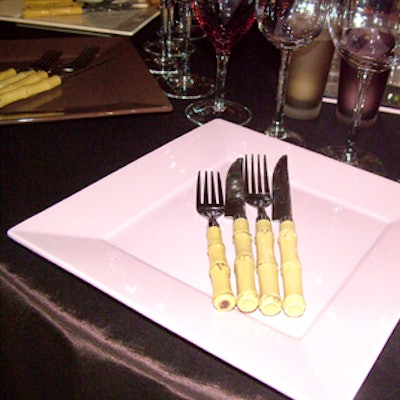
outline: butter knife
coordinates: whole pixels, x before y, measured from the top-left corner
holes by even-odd
[[[242,173],[242,167],[243,159],[239,158],[231,165],[226,178],[226,190],[225,215],[233,217],[233,241],[236,254],[234,268],[237,290],[237,305],[240,310],[247,313],[254,311],[258,306],[258,295],[255,282],[255,263],[252,248],[252,237],[245,211],[245,196],[244,183]]]
[[[278,239],[281,257],[281,272],[284,290],[283,310],[289,317],[299,317],[305,312],[306,305],[303,293],[302,272],[302,266],[298,255],[297,242],[297,235],[292,215],[292,209],[289,178],[288,174],[287,157],[286,154],[279,159],[274,170],[273,177],[273,220],[280,220],[280,231]]]

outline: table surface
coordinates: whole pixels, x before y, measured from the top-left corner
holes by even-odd
[[[0,397],[7,399],[131,399],[282,399],[286,397],[184,340],[7,238],[7,229],[194,128],[184,115],[184,109],[191,101],[171,100],[174,109],[171,113],[149,114],[2,126],[0,130],[1,155],[0,162],[1,195],[0,288],[0,350],[1,354]],[[273,115],[280,53],[267,43],[254,26],[231,53],[227,85],[227,98],[241,102],[252,110],[253,118],[248,126],[259,131],[269,124]],[[395,329],[357,395],[355,399],[400,399],[400,324]],[[373,152],[386,163],[389,178],[396,179],[400,176],[400,116],[380,114],[375,126],[360,132],[360,145]],[[336,121],[334,104],[324,104],[319,117],[311,122],[286,119],[287,126],[302,134],[311,150],[333,143],[345,143],[347,129]],[[207,40],[195,41],[196,50],[191,59],[192,71],[215,79],[215,52]],[[64,37],[70,34],[19,27],[8,23],[0,23],[1,39],[53,37]],[[144,56],[142,45],[147,40],[154,39],[158,21],[154,21],[131,38],[134,47]]]

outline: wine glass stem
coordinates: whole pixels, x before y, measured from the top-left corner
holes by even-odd
[[[347,161],[351,161],[353,157],[356,144],[358,137],[358,129],[360,125],[365,104],[366,94],[372,77],[372,73],[368,71],[359,69],[357,73],[358,77],[358,91],[352,117],[352,124],[349,130],[349,136],[347,142],[347,146],[346,153]]]
[[[190,22],[191,18],[190,5],[190,0],[184,0],[179,2],[179,16],[181,33],[182,47],[182,52],[179,58],[180,60],[180,74],[183,79],[184,83],[190,75],[189,53],[190,33]]]
[[[217,51],[217,70],[216,85],[214,107],[217,112],[223,112],[225,107],[225,90],[227,71],[227,67],[229,58],[229,54],[223,53]]]
[[[279,73],[277,94],[276,103],[276,111],[272,122],[272,126],[274,129],[276,137],[279,137],[279,133],[284,130],[284,107],[286,94],[287,82],[289,70],[290,63],[292,55],[292,50],[281,49],[281,61]]]
[[[171,57],[172,30],[174,17],[173,15],[174,11],[174,7],[172,2],[168,0],[162,0],[160,4],[162,30],[161,35],[161,61],[164,62]]]

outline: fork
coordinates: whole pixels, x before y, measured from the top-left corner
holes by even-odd
[[[282,303],[279,287],[278,274],[279,270],[274,251],[274,235],[272,229],[270,220],[265,209],[272,203],[272,198],[270,192],[268,181],[268,173],[266,156],[264,155],[261,162],[260,154],[257,157],[257,162],[255,164],[254,155],[251,156],[250,162],[246,154],[244,166],[244,173],[245,199],[247,203],[257,208],[256,233],[255,241],[256,245],[257,263],[257,272],[260,290],[259,307],[261,311],[264,315],[276,315],[281,311]]]
[[[221,174],[217,173],[217,178],[215,183],[214,173],[206,171],[204,177],[204,184],[201,183],[201,172],[198,173],[197,181],[196,208],[199,214],[208,219],[207,240],[208,244],[209,270],[213,291],[213,304],[216,309],[220,311],[228,311],[234,308],[236,304],[236,300],[231,288],[230,279],[230,268],[227,262],[225,252],[225,246],[222,239],[222,235],[220,227],[216,219],[224,214],[224,200],[220,175]],[[209,175],[211,183],[209,183]]]
[[[55,74],[64,73],[68,74],[69,73],[73,73],[89,65],[89,64],[95,57],[99,50],[99,46],[89,46],[84,48],[80,54],[73,60],[67,63],[59,65],[50,71],[50,73]]]
[[[27,77],[33,73],[38,70],[46,70],[50,68],[54,63],[58,61],[62,53],[60,50],[50,49],[45,53],[36,61],[29,65],[24,67],[18,68],[11,67],[0,72],[0,89],[4,88],[7,86]]]

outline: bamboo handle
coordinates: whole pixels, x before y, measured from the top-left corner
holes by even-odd
[[[283,309],[286,314],[291,317],[297,317],[302,315],[305,311],[306,305],[303,293],[302,274],[302,267],[298,256],[297,245],[297,236],[293,221],[288,220],[281,222],[280,226],[279,241],[281,256],[281,271],[284,289],[284,294]]]
[[[265,219],[257,220],[256,227],[256,238],[255,238],[257,254],[257,271],[260,290],[259,308],[263,314],[269,316],[278,314],[281,310],[282,304],[279,287],[279,270],[276,259],[274,249],[274,235],[271,226],[271,222]]]
[[[36,72],[33,70],[28,70],[26,71],[20,72],[13,75],[7,78],[0,81],[0,89],[2,89],[18,81],[23,79],[28,76],[33,74]]]
[[[57,75],[54,75],[35,84],[22,86],[22,87],[0,95],[0,108],[17,101],[31,97],[35,95],[52,89],[62,84],[61,78]]]
[[[65,15],[79,15],[83,13],[83,10],[81,6],[75,4],[68,6],[53,7],[33,8],[27,8],[23,10],[22,14],[22,18],[32,18],[49,17]]]
[[[0,94],[2,94],[19,88],[25,85],[29,85],[40,82],[41,81],[47,78],[48,78],[48,73],[44,71],[37,71],[36,73],[30,74],[24,78],[16,81],[1,89],[0,90]]]
[[[213,304],[216,309],[220,311],[228,311],[233,309],[237,303],[231,287],[230,278],[230,269],[226,259],[225,250],[225,246],[222,239],[221,229],[217,226],[208,227],[207,233],[208,247],[208,252],[210,267],[209,272],[213,289]]]
[[[15,68],[8,68],[8,69],[1,71],[0,72],[0,81],[2,81],[9,78],[14,76],[17,75],[17,72]]]
[[[243,218],[236,218],[234,221],[234,227],[233,240],[236,252],[235,265],[235,270],[237,289],[237,307],[243,312],[252,312],[258,307],[258,294],[256,290],[255,279],[255,264],[252,249],[252,239],[247,219]]]

